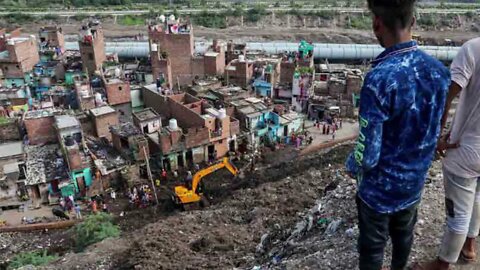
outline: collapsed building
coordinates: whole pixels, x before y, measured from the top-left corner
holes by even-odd
[[[147,135],[151,143],[151,153],[161,153],[162,164],[164,168],[175,169],[198,163],[216,159],[225,156],[227,152],[236,150],[236,136],[240,131],[239,121],[234,118],[227,115],[225,109],[216,109],[204,101],[185,93],[167,96],[151,90],[145,87],[143,93],[146,108],[151,107],[164,121],[161,128]]]

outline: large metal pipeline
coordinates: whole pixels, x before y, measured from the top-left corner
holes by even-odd
[[[369,60],[373,59],[383,51],[382,47],[378,45],[358,44],[343,44],[315,43],[314,55],[315,59],[344,60]],[[148,57],[149,51],[149,47],[148,42],[106,42],[105,46],[107,53],[117,53],[119,57],[128,58],[137,58]],[[247,42],[247,50],[260,50],[272,54],[281,53],[287,51],[298,51],[298,43],[292,42]],[[419,46],[425,52],[442,61],[451,61],[454,57],[459,49],[459,47],[435,46]],[[197,53],[204,53],[211,43],[199,42],[195,42],[195,49]],[[78,50],[79,47],[77,42],[66,42],[66,48],[72,50]]]

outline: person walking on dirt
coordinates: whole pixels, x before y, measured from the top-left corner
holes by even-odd
[[[325,135],[326,133],[326,124],[323,124],[323,130],[322,134]]]
[[[422,266],[418,264],[417,269],[436,270],[449,269],[450,265],[456,263],[459,257],[468,262],[472,262],[477,259],[475,238],[479,235],[480,227],[480,91],[480,56],[478,52],[480,48],[480,38],[475,38],[465,43],[458,52],[451,65],[451,84],[442,120],[441,131],[445,126],[452,101],[460,92],[460,99],[457,106],[451,129],[439,140],[437,148],[440,155],[445,157],[443,161],[443,171],[445,195],[446,217],[446,227],[438,256],[436,260]]]
[[[414,14],[416,0],[368,0],[368,7],[372,14],[373,30],[381,46],[386,48],[372,63],[372,68],[365,77],[360,96],[359,122],[360,134],[355,148],[346,161],[347,170],[351,176],[357,179],[358,186],[356,199],[359,223],[359,232],[358,245],[360,270],[380,270],[383,264],[385,247],[390,237],[393,248],[391,264],[391,270],[404,269],[407,264],[413,241],[414,226],[417,220],[417,207],[420,201],[427,172],[432,161],[440,131],[440,122],[450,80],[449,71],[442,63],[418,49],[416,42],[412,40],[412,27],[415,21]]]
[[[165,169],[162,169],[161,175],[162,177],[163,182],[166,183],[167,181],[167,173]]]
[[[97,209],[97,204],[96,200],[92,200],[91,205],[92,213],[95,214],[96,214],[98,210]]]
[[[81,209],[79,205],[77,204],[75,204],[74,210],[75,208],[76,219],[82,219]]]

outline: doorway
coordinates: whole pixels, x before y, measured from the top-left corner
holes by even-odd
[[[231,140],[229,143],[229,151],[231,152],[235,152],[236,148],[235,150],[235,140]]]
[[[284,127],[283,136],[286,136],[284,137],[288,136],[288,125],[287,125],[285,126]]]
[[[186,152],[185,156],[186,162],[188,166],[192,166],[194,162],[193,159],[193,154],[192,150],[190,150]]]
[[[81,176],[79,176],[76,178],[78,190],[81,191],[83,191],[85,188],[85,183],[83,175]]]
[[[164,158],[162,162],[163,168],[164,169],[168,171],[172,171],[171,170],[170,160],[168,158]]]
[[[177,163],[178,167],[183,167],[185,166],[184,163],[183,153],[181,153],[177,155]]]

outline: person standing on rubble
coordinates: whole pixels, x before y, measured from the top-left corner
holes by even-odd
[[[427,172],[431,164],[440,132],[440,122],[446,98],[450,78],[448,69],[441,63],[417,48],[417,43],[412,40],[412,28],[415,22],[414,13],[415,0],[368,0],[368,7],[373,15],[372,24],[373,30],[381,46],[386,48],[372,63],[372,68],[365,78],[360,97],[359,121],[360,131],[356,147],[346,161],[347,170],[351,176],[357,179],[357,207],[360,233],[358,238],[359,266],[360,270],[382,270],[385,247],[389,237],[393,245],[391,266],[392,270],[404,269],[407,264],[413,241],[414,226],[417,220],[417,207],[420,201]]]
[[[437,149],[440,155],[445,157],[443,161],[443,172],[445,195],[446,217],[446,227],[437,259],[422,266],[418,265],[416,269],[437,270],[449,269],[450,265],[456,263],[459,257],[468,262],[472,262],[477,259],[475,238],[479,235],[480,227],[480,93],[480,56],[478,52],[480,48],[480,38],[475,38],[465,43],[458,52],[451,65],[451,84],[441,124],[442,131],[446,124],[452,101],[460,94],[459,100],[451,128],[438,142]]]

